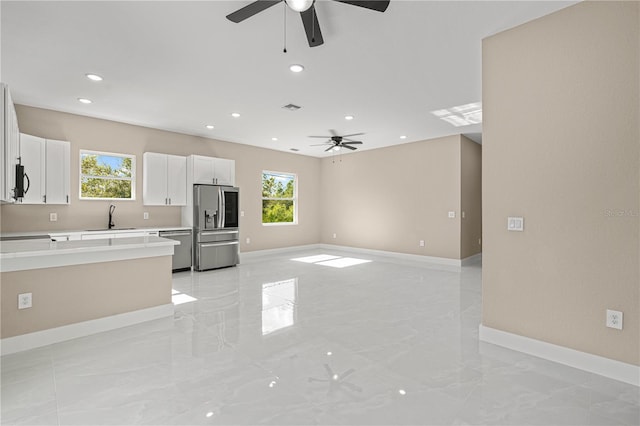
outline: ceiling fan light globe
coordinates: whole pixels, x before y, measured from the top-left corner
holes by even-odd
[[[313,5],[314,1],[315,0],[285,0],[285,4],[286,3],[288,7],[297,12],[303,12],[307,10]]]

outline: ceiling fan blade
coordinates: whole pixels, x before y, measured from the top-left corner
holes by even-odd
[[[329,131],[332,135],[333,136],[339,136],[335,130],[334,129],[330,129]]]
[[[307,137],[314,138],[324,138],[329,139],[333,136],[309,136]]]
[[[350,150],[355,150],[358,148],[354,147],[353,147],[349,145],[345,145],[344,143],[340,145],[341,147],[346,148]]]
[[[327,152],[333,149],[334,149],[335,146],[333,145],[331,146],[324,151]]]
[[[360,141],[349,141],[347,142],[342,142],[342,145],[346,145],[361,144],[364,142]]]
[[[356,6],[380,12],[385,12],[390,2],[389,0],[371,0],[367,1],[353,0],[334,0],[339,2]]]
[[[356,136],[364,135],[366,133],[357,133],[355,134],[344,135],[341,137],[346,138]]]
[[[226,16],[226,18],[235,23],[241,22],[264,10],[281,2],[283,0],[257,0],[238,10]]]
[[[319,25],[316,12],[313,4],[310,8],[305,11],[300,13],[305,30],[308,41],[310,47],[315,47],[323,44],[324,43],[321,31]]]
[[[326,143],[318,144],[313,144],[309,146],[325,146],[329,144],[331,142],[324,142]]]

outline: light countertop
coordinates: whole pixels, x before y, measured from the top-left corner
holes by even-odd
[[[0,271],[4,272],[91,263],[159,256],[169,256],[173,254],[174,245],[178,245],[179,241],[153,236],[143,237],[115,238],[69,241],[20,240],[10,241],[3,241],[0,245]]]

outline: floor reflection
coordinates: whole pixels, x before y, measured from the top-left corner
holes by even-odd
[[[294,325],[296,317],[296,303],[298,278],[293,278],[287,280],[262,284],[262,335],[267,335],[274,332]]]

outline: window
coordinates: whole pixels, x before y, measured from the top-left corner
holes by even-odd
[[[262,224],[293,224],[297,223],[296,201],[297,189],[297,176],[293,174],[275,172],[263,171],[262,178]]]
[[[101,152],[81,151],[80,152],[80,199],[106,199],[135,200],[135,156],[131,155]]]

